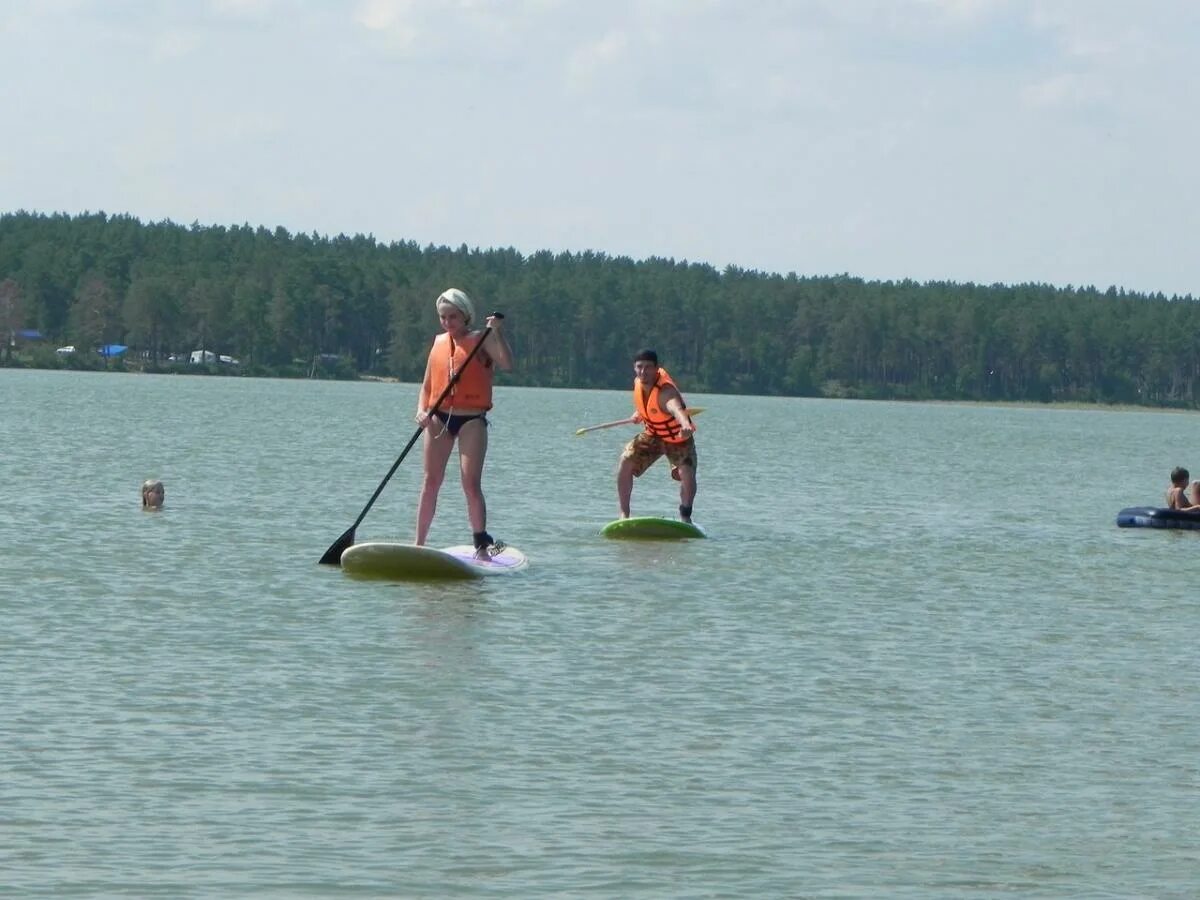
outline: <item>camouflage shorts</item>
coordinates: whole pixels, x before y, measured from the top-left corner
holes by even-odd
[[[622,459],[633,460],[633,476],[640,477],[656,460],[665,455],[670,463],[672,477],[679,480],[677,469],[681,466],[690,466],[694,471],[697,466],[697,453],[694,438],[689,438],[685,443],[668,443],[656,436],[641,432],[626,445],[622,454]]]

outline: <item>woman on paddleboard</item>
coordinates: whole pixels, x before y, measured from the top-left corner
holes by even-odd
[[[645,424],[645,429],[626,445],[622,453],[617,473],[618,500],[621,518],[630,518],[630,503],[634,478],[641,476],[658,458],[665,455],[671,467],[671,476],[680,482],[680,500],[679,513],[682,521],[691,524],[692,508],[697,488],[696,476],[697,454],[694,438],[694,427],[681,395],[667,371],[659,367],[655,350],[642,350],[634,359],[633,397],[635,410],[633,421]]]
[[[485,332],[469,329],[476,316],[470,297],[460,289],[450,287],[437,298],[436,307],[443,332],[435,339],[428,359],[414,420],[423,430],[424,473],[418,506],[415,544],[424,546],[436,511],[437,500],[452,449],[458,444],[461,479],[477,558],[487,558],[502,547],[486,530],[486,505],[482,487],[482,475],[488,442],[486,413],[492,408],[492,387],[495,367],[506,371],[512,368],[512,351],[502,330],[502,316],[494,315],[486,318],[486,340],[467,364],[468,356],[485,337]],[[429,408],[450,385],[450,392],[439,410]]]

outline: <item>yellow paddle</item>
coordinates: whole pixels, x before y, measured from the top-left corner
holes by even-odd
[[[634,417],[628,417],[623,419],[580,428],[575,431],[575,436],[581,436],[592,431],[614,427],[622,425],[635,424]],[[691,407],[686,410],[691,418],[703,412],[705,408],[701,407]]]

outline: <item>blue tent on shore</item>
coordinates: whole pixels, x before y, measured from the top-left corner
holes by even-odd
[[[109,357],[118,356],[124,353],[129,348],[125,345],[119,345],[111,344],[109,345],[105,345],[99,348],[98,351],[102,356]]]

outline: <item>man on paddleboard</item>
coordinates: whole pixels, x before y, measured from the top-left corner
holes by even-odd
[[[680,482],[680,519],[690,524],[693,504],[697,488],[696,477],[697,455],[694,438],[695,429],[682,396],[667,371],[659,367],[657,353],[647,348],[634,357],[633,399],[635,411],[633,419],[646,427],[626,445],[622,453],[617,473],[617,490],[621,518],[630,518],[630,503],[634,478],[641,476],[658,458],[665,455],[671,467],[671,476]]]

